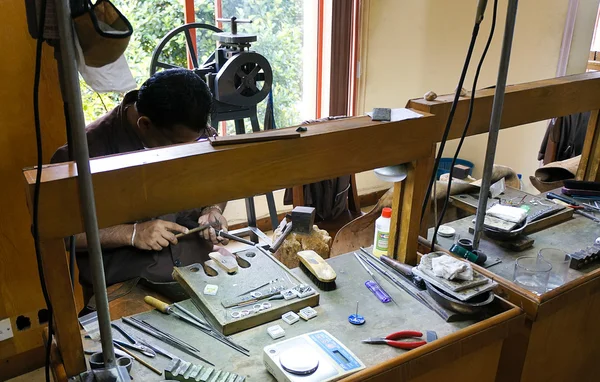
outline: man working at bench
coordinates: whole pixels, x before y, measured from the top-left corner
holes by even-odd
[[[121,104],[88,126],[86,129],[90,158],[130,152],[170,145],[197,141],[216,134],[215,130],[207,124],[212,104],[212,95],[204,81],[191,71],[183,69],[173,69],[157,73],[147,80],[138,90],[127,93]],[[177,289],[171,282],[173,266],[182,266],[206,260],[210,252],[218,250],[224,254],[229,252],[215,244],[227,244],[227,240],[217,236],[214,228],[206,229],[197,234],[176,238],[176,233],[185,233],[197,223],[201,225],[213,224],[218,229],[227,230],[227,222],[223,215],[224,204],[216,205],[161,216],[154,219],[124,224],[100,230],[100,235],[107,285],[140,277],[152,283]],[[86,236],[83,232],[76,236],[77,260],[86,303],[93,294]],[[52,159],[53,163],[68,161],[68,147],[65,145],[57,150]],[[180,292],[162,291],[171,296]]]

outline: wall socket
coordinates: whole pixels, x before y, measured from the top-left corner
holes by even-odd
[[[11,327],[10,318],[5,318],[7,319],[0,320],[0,341],[6,340],[13,337],[14,336],[13,331]]]

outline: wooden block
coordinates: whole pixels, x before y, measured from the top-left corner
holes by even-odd
[[[184,267],[174,268],[173,276],[186,291],[198,306],[202,308],[204,314],[213,327],[226,335],[232,334],[278,319],[285,313],[289,311],[297,311],[305,307],[318,305],[320,296],[318,292],[305,298],[300,299],[296,298],[289,300],[257,300],[256,304],[267,302],[271,304],[270,308],[238,318],[231,317],[231,313],[235,311],[248,310],[252,312],[254,302],[242,308],[225,308],[221,302],[238,298],[241,293],[263,284],[271,280],[277,279],[280,280],[257,290],[263,294],[267,294],[270,288],[280,286],[287,289],[305,282],[299,279],[271,255],[267,254],[255,249],[250,249],[236,254],[250,263],[250,267],[238,269],[237,273],[231,274],[221,271],[207,275],[202,264],[194,264]],[[203,291],[206,284],[212,284],[220,286],[217,295],[213,296],[204,295]]]
[[[238,270],[238,265],[234,257],[230,256],[225,256],[218,252],[210,252],[209,256],[219,267],[225,270],[228,274],[236,273]]]
[[[451,175],[454,178],[463,179],[467,178],[471,169],[470,167],[458,164],[453,167]]]
[[[291,128],[288,129],[272,130],[241,135],[221,136],[209,138],[209,140],[213,146],[219,146],[239,144],[269,141],[298,138],[302,135]]]

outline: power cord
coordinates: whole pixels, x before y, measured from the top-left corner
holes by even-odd
[[[429,200],[433,185],[437,177],[437,170],[446,144],[460,95],[465,79],[479,31],[480,23],[476,22],[473,28],[471,40],[456,90],[447,121],[435,162],[433,170],[423,202],[421,214],[421,224],[425,216]]]
[[[442,222],[449,202],[452,180],[452,169],[453,169],[465,139],[472,117],[474,106],[474,99],[478,80],[482,66],[492,41],[495,29],[497,13],[498,0],[494,0],[494,4],[492,20],[488,39],[477,67],[473,82],[469,106],[468,116],[458,145],[451,163],[447,189],[442,210],[436,223],[431,245],[431,250],[433,253],[439,228]]]
[[[50,382],[50,357],[53,334],[53,311],[46,286],[42,262],[40,246],[38,218],[39,208],[39,200],[43,161],[43,156],[40,117],[39,104],[39,90],[41,70],[41,64],[43,47],[47,0],[42,0],[41,5],[36,48],[35,69],[33,91],[33,97],[34,119],[36,136],[37,158],[37,167],[36,180],[34,192],[32,226],[32,232],[33,236],[39,277],[43,295],[48,311],[48,334],[45,358],[45,377],[47,382]]]

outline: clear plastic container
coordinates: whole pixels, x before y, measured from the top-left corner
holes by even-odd
[[[381,216],[376,220],[375,225],[375,230],[373,246],[373,253],[376,257],[380,257],[382,255],[387,255],[388,251],[389,237],[392,209],[385,206],[385,208],[383,208]]]

